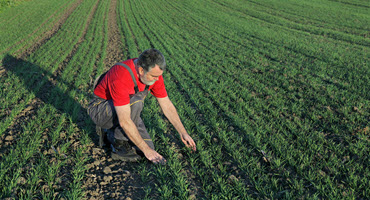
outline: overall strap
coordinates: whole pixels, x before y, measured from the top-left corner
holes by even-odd
[[[130,67],[125,64],[121,63],[117,63],[114,65],[118,65],[123,67],[127,69],[129,72],[131,76],[135,86],[134,88],[135,90],[135,94],[139,92],[139,90],[137,84],[136,79]]]

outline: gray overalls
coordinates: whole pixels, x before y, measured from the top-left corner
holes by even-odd
[[[93,121],[97,125],[97,129],[100,127],[104,129],[109,129],[108,133],[107,138],[110,143],[114,144],[116,140],[120,140],[129,141],[127,136],[119,124],[118,117],[115,109],[112,100],[106,100],[99,97],[94,94],[94,99],[90,102],[87,110],[89,115]],[[142,110],[144,105],[144,100],[149,93],[148,84],[145,88],[144,91],[140,92],[137,85],[136,79],[130,67],[122,63],[115,64],[124,67],[129,71],[135,86],[135,94],[130,96],[131,118],[138,130],[141,136],[150,148],[154,149],[154,145],[150,136],[147,131],[145,126],[140,116]],[[94,89],[102,79],[106,73],[97,78],[94,84]],[[99,145],[102,146],[101,140]]]

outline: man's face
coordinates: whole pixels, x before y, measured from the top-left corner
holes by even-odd
[[[158,79],[159,81],[159,75],[160,77],[163,73],[163,70],[160,69],[158,65],[154,65],[156,66],[152,68],[147,72],[145,73],[144,69],[141,67],[139,67],[139,73],[141,82],[147,85],[153,85]]]

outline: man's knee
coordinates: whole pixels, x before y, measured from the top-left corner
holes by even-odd
[[[98,102],[93,102],[89,105],[88,109],[88,113],[93,122],[97,125],[103,128],[108,129],[113,128],[118,122],[117,117],[114,117],[114,112],[108,101],[96,101]]]

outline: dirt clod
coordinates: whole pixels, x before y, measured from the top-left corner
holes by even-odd
[[[103,186],[109,184],[106,182],[99,182],[101,183],[99,184]]]
[[[98,160],[96,160],[95,162],[94,160],[94,165],[97,166],[101,164],[102,163]]]
[[[101,149],[97,148],[94,148],[92,149],[93,153],[92,151],[93,155],[98,154],[100,153]]]
[[[52,149],[49,149],[48,152],[48,154],[54,154],[56,152]]]
[[[104,176],[103,180],[106,182],[110,182],[113,178],[112,176]]]
[[[228,182],[237,182],[238,180],[238,178],[236,176],[232,175],[231,174],[228,178]]]
[[[106,174],[108,174],[112,173],[112,171],[110,167],[105,167],[103,172]]]
[[[87,164],[86,168],[87,166],[87,169],[93,168],[91,167],[94,167],[94,164]]]
[[[127,177],[131,175],[131,174],[128,170],[124,170],[122,175],[123,177]]]
[[[17,181],[18,184],[22,184],[22,185],[26,183],[26,179],[23,177],[19,177]]]
[[[13,136],[8,136],[4,139],[7,141],[12,141],[14,139]]]

